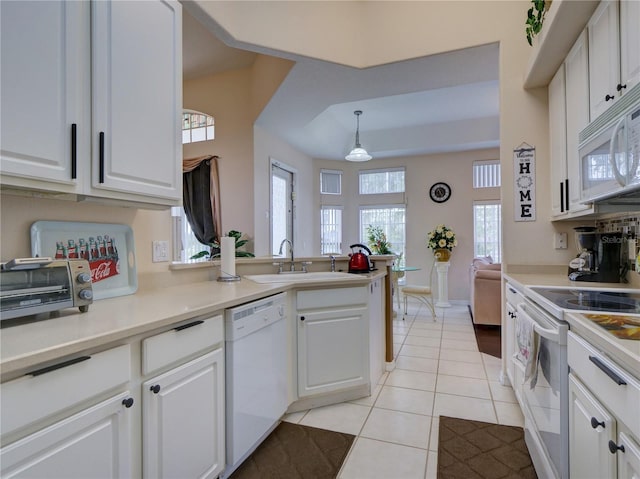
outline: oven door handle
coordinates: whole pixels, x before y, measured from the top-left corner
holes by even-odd
[[[527,304],[522,303],[517,306],[518,315],[524,315],[532,321],[534,327],[534,331],[539,335],[555,343],[560,343],[560,332],[555,329],[550,329],[542,327],[536,319],[530,314],[526,312]]]

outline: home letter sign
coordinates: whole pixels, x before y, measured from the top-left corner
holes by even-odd
[[[535,148],[524,143],[514,150],[514,167],[515,221],[536,221],[535,196]]]

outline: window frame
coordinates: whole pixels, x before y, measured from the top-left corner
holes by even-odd
[[[406,167],[403,166],[399,167],[382,168],[372,169],[363,169],[358,171],[358,194],[364,196],[380,195],[399,194],[404,194],[406,191]],[[402,190],[367,192],[363,192],[362,185],[362,176],[383,173],[393,173],[396,172],[403,172]],[[385,183],[389,184],[389,178],[387,178]]]
[[[502,259],[502,251],[503,247],[502,238],[502,209],[501,200],[477,200],[473,201],[473,251],[474,257],[481,256],[491,256],[494,262],[499,263]],[[498,206],[498,233],[496,245],[497,253],[491,254],[491,250],[488,251],[487,246],[487,236],[485,232],[482,242],[484,246],[484,252],[479,251],[478,246],[478,227],[476,217],[476,207],[480,206]],[[487,224],[486,219],[483,224]]]
[[[321,205],[320,210],[320,254],[323,255],[333,254],[342,255],[343,247],[343,224],[342,220],[344,209],[343,205]],[[340,212],[335,223],[337,233],[338,231],[337,247],[335,250],[329,251],[324,250],[325,246],[328,242],[324,242],[324,234],[325,224],[323,221],[324,217],[323,212],[325,210],[335,210]]]

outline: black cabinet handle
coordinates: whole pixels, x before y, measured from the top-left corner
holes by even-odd
[[[607,101],[615,99],[615,96],[612,96],[608,94],[605,97],[605,101]]]
[[[601,426],[604,430],[605,426],[605,422],[604,421],[600,422],[599,423],[595,417],[592,417],[590,422],[593,429],[595,429],[599,426]]]
[[[71,126],[71,179],[77,179],[77,124],[73,123]]]
[[[105,158],[104,153],[105,144],[104,132],[100,132],[99,135],[99,183],[104,183],[104,169],[105,165],[104,162]]]
[[[625,84],[623,85],[619,83],[616,87],[616,88],[619,93],[622,89],[626,89],[627,85]]]
[[[594,356],[589,356],[589,360],[593,363],[608,376],[615,382],[619,385],[625,385],[627,384],[618,374],[613,371],[605,364],[598,358]]]
[[[204,323],[204,320],[199,320],[183,325],[179,326],[174,328],[174,331],[181,331],[198,325]]]
[[[613,440],[609,440],[608,445],[609,450],[612,454],[616,454],[618,450],[619,450],[624,453],[625,451],[624,445],[622,445],[618,446]]]
[[[569,206],[569,179],[565,179],[565,210],[568,211],[569,211],[570,207]]]
[[[564,189],[564,182],[560,182],[560,199],[561,203],[560,207],[560,211],[563,212],[565,211],[564,204],[564,196],[565,198]]]
[[[66,361],[50,366],[37,370],[27,374],[31,376],[38,376],[59,369],[79,363],[90,359],[92,356],[83,356]]]
[[[156,384],[150,387],[150,392],[151,390],[154,394],[158,394],[160,392],[161,388],[161,386]]]
[[[304,321],[306,319],[305,316],[301,316],[300,319],[302,321]]]
[[[134,403],[134,399],[130,397],[122,400],[122,404],[127,408],[128,408],[132,407]]]

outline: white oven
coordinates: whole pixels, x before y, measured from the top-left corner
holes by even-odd
[[[522,377],[521,394],[522,407],[525,420],[525,440],[537,473],[539,477],[568,479],[569,475],[568,430],[568,383],[567,338],[568,324],[557,319],[527,298],[517,306],[516,325],[518,338],[513,359]]]

